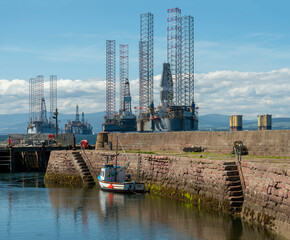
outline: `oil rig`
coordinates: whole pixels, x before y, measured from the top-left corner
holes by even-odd
[[[65,123],[65,128],[64,132],[67,133],[79,134],[86,135],[92,134],[92,126],[86,120],[85,122],[84,112],[82,112],[82,118],[80,122],[79,108],[77,104],[76,109],[75,121],[69,121],[66,125]]]
[[[129,48],[128,44],[120,44],[119,49],[120,47],[120,94],[119,113],[116,112],[116,44],[115,40],[107,40],[106,43],[106,113],[104,118],[104,122],[102,125],[103,131],[112,132],[112,131],[121,132],[125,132],[136,131],[136,116],[132,113],[131,102],[132,101],[130,92],[129,73]]]
[[[153,21],[154,17],[152,13],[141,14],[140,19],[139,62],[139,105],[136,118],[131,111],[131,99],[129,87],[128,72],[128,50],[124,50],[129,45],[120,45],[120,109],[118,114],[116,111],[116,58],[115,40],[106,40],[106,110],[105,121],[103,124],[103,131],[118,131],[122,132],[133,131],[147,132],[162,131],[191,131],[198,130],[198,108],[195,103],[194,98],[194,18],[191,16],[182,16],[179,8],[167,9],[167,63],[163,64],[161,84],[160,101],[159,105],[155,108],[154,99],[154,76],[153,72],[154,64],[154,38],[153,40],[154,28]],[[130,108],[125,108],[125,104],[130,105]]]
[[[56,133],[56,126],[54,118],[54,114],[56,113],[57,109],[57,75],[50,75],[50,115],[48,120],[47,113],[46,104],[44,94],[44,75],[39,75],[35,78],[30,78],[29,81],[29,121],[27,129],[27,134],[48,133]]]

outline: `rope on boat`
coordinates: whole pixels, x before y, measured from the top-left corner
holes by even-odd
[[[128,163],[129,161],[129,160],[124,149],[120,140],[119,141],[119,142],[123,151],[124,155],[125,153],[125,158],[126,156]]]
[[[129,189],[130,191],[135,194],[139,194],[138,193],[134,191],[130,188]],[[135,184],[134,183],[134,185],[135,185]]]

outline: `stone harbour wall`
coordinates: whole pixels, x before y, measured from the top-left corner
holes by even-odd
[[[246,184],[246,188],[245,197],[243,205],[242,217],[247,220],[252,222],[253,221],[261,225],[266,226],[287,237],[290,238],[290,169],[289,165],[264,163],[242,162],[242,169]]]
[[[221,211],[225,213],[231,213],[232,211],[230,204],[230,194],[228,191],[228,176],[225,169],[229,160],[215,160],[203,158],[178,157],[178,156],[130,153],[118,155],[118,165],[123,166],[129,161],[130,163],[127,173],[131,175],[133,179],[144,182],[149,190],[153,193],[176,199],[183,200],[210,210]],[[244,199],[242,207],[241,217],[247,221],[261,225],[282,235],[289,238],[290,234],[290,164],[266,163],[268,164],[248,161],[242,163],[242,170],[245,181],[246,189],[244,192]],[[47,182],[72,183],[80,184],[80,175],[72,162],[72,151],[56,151],[51,154],[45,178]],[[99,151],[90,150],[81,153],[84,159],[89,167],[92,174],[97,176],[110,153]]]
[[[201,146],[207,152],[228,154],[232,152],[234,141],[242,141],[243,143],[248,149],[250,155],[265,156],[283,156],[290,157],[290,130],[265,130],[263,131],[239,131],[225,132],[227,131],[220,132],[200,131],[184,132],[142,133],[111,133],[104,137],[104,133],[99,133],[96,145],[96,149],[101,150],[108,147],[108,142],[112,142],[113,148],[114,148],[116,140],[116,136],[118,136],[121,143],[125,150],[156,151],[169,151],[182,152],[184,147],[197,147]]]
[[[72,151],[52,151],[49,160],[44,180],[47,186],[57,184],[68,186],[83,186],[83,181],[81,177],[79,172],[74,165],[72,159]]]

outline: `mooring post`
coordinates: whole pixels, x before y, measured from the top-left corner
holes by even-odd
[[[234,147],[236,156],[236,160],[238,167],[241,180],[242,187],[243,189],[243,191],[245,194],[246,186],[242,170],[241,163],[242,159],[241,157],[242,153],[243,145],[242,141],[237,141],[234,143]]]
[[[11,173],[15,172],[15,152],[12,146],[9,148],[10,154],[10,171]]]

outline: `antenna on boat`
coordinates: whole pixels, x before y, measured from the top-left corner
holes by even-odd
[[[115,166],[115,183],[117,180],[117,162],[118,148],[118,137],[117,135],[116,146],[116,151]]]

